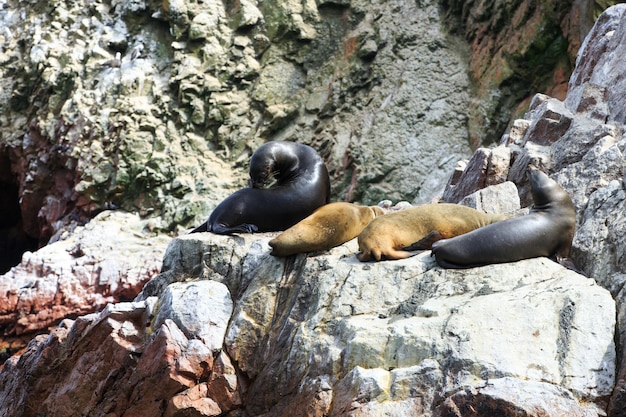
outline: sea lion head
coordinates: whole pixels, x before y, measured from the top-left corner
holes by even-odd
[[[529,179],[534,205],[536,209],[546,208],[557,202],[571,201],[570,197],[560,185],[543,172],[533,165],[529,165],[528,168],[527,175]]]
[[[265,188],[269,183],[271,178],[273,178],[274,161],[271,159],[264,159],[259,157],[255,158],[253,154],[253,158],[251,158],[249,172],[249,185],[254,188]]]
[[[298,176],[301,170],[306,168],[305,164],[300,161],[300,154],[310,147],[290,142],[276,141],[270,141],[260,146],[251,156],[249,172],[250,176],[249,182],[251,187],[256,188],[269,188],[286,184],[294,181]]]

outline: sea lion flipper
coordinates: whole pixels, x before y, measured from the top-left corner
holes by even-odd
[[[206,232],[207,232],[207,222],[204,222],[199,226],[195,228],[191,231],[190,230],[189,234],[193,233]]]
[[[485,264],[468,265],[465,265],[457,264],[450,262],[444,260],[436,259],[437,264],[441,267],[447,269],[468,269],[473,267],[482,266]]]
[[[243,224],[238,227],[244,228],[243,229],[244,231],[248,233],[254,233],[258,231],[258,226],[253,224]]]
[[[407,246],[402,248],[402,249],[406,251],[427,250],[431,249],[434,242],[444,239],[444,238],[439,231],[433,230],[423,238],[418,241],[411,244]]]
[[[216,224],[212,226],[211,230],[213,233],[220,234],[246,233],[253,233],[258,231],[258,226],[251,224],[243,224],[235,226],[229,227],[224,226],[219,224]]]
[[[567,257],[563,257],[557,256],[556,259],[557,262],[566,268],[584,276],[587,276],[585,272],[580,269],[572,258]]]

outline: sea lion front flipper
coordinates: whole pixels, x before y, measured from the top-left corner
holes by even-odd
[[[572,258],[556,256],[556,262],[557,262],[566,268],[584,276],[587,276],[585,272],[580,269]]]
[[[251,224],[243,224],[235,226],[229,227],[224,226],[219,224],[214,224],[211,229],[211,232],[218,234],[222,234],[227,235],[225,234],[242,233],[253,233],[258,231],[258,226]]]
[[[444,238],[437,230],[432,231],[422,239],[407,246],[402,248],[402,249],[406,251],[427,250],[431,249],[434,242],[444,239]]]
[[[190,230],[189,234],[193,233],[206,232],[207,230],[207,222],[205,222],[191,231]]]

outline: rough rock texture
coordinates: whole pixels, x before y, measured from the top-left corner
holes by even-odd
[[[470,44],[469,72],[472,83],[472,98],[469,104],[468,130],[471,143],[475,146],[485,143],[497,141],[510,123],[511,118],[528,106],[529,99],[537,92],[542,92],[563,100],[567,91],[568,79],[573,69],[578,50],[598,15],[615,1],[587,1],[551,0],[539,2],[517,0],[505,2],[444,0],[443,4],[446,11],[446,19]]]
[[[2,182],[18,185],[24,233],[44,243],[67,223],[77,219],[89,219],[105,208],[119,207],[145,215],[162,215],[166,222],[161,228],[172,229],[174,225],[191,221],[199,208],[206,209],[206,203],[193,197],[211,188],[212,199],[224,198],[223,186],[237,186],[238,175],[207,150],[208,142],[193,129],[183,129],[182,110],[177,104],[179,68],[194,68],[185,62],[173,67],[176,53],[166,24],[150,15],[162,7],[141,1],[131,2],[52,2],[4,1],[0,16],[3,48],[0,52],[0,71],[2,82],[0,101],[0,160],[11,168],[2,170]]]
[[[226,1],[144,0],[121,2],[107,0],[38,2],[30,0],[2,0],[0,14],[0,189],[18,189],[1,200],[19,205],[20,218],[0,229],[17,229],[8,246],[18,241],[26,250],[43,243],[70,222],[89,219],[104,209],[118,207],[161,219],[158,228],[168,231],[200,222],[227,193],[242,185],[249,151],[268,139],[288,139],[314,145],[324,155],[333,177],[334,199],[371,204],[386,198],[425,202],[441,190],[455,161],[470,154],[467,125],[472,119],[467,57],[471,55],[470,68],[492,62],[494,68],[501,68],[496,49],[525,59],[529,48],[537,52],[537,61],[552,55],[556,41],[560,58],[568,43],[554,30],[569,10],[586,13],[593,8],[593,2],[555,2],[558,13],[544,13],[553,3],[530,10],[522,1],[521,17],[508,12],[518,5],[500,4],[497,24],[483,24],[474,9],[490,14],[491,6],[471,3],[471,14],[452,3],[442,10],[436,0],[418,2],[363,0],[337,1]],[[521,97],[511,94],[505,85],[511,76],[492,83],[493,73],[470,70],[475,83],[489,86],[481,98],[491,103],[488,118],[498,121],[498,132],[502,132],[510,110]],[[469,32],[463,36],[474,43],[476,31],[499,38],[492,46],[468,52],[464,40],[449,33],[449,19],[465,21]],[[541,74],[563,73],[558,58],[541,67]],[[531,79],[536,74],[515,73],[515,80],[538,88],[544,85]],[[569,45],[577,45],[584,31],[569,30]],[[514,37],[507,29],[512,18],[516,23]],[[486,100],[489,94],[513,100]],[[499,49],[500,39],[513,40]]]
[[[524,169],[530,161],[546,169],[570,194],[576,207],[578,228],[575,236],[572,256],[583,270],[616,295],[622,288],[624,281],[624,267],[626,224],[624,220],[625,175],[626,168],[624,127],[626,123],[626,108],[619,92],[625,90],[626,71],[621,63],[626,56],[626,6],[620,5],[611,8],[601,15],[579,52],[578,65],[572,76],[566,101],[562,101],[543,95],[535,95],[524,119],[516,120],[510,132],[502,138],[502,144],[494,149],[479,149],[452,177],[443,194],[443,201],[454,202],[484,186],[508,180],[516,183],[520,189],[520,198],[524,207],[531,202]]]
[[[161,273],[146,284],[135,302],[111,304],[102,312],[67,321],[47,335],[37,336],[22,355],[10,358],[0,372],[0,414],[9,416],[64,415],[110,416],[153,415],[182,416],[372,416],[376,415],[475,416],[622,416],[626,407],[624,348],[626,344],[624,290],[626,172],[623,92],[626,4],[611,8],[599,18],[581,50],[565,102],[536,94],[524,119],[516,121],[497,149],[480,149],[452,175],[443,197],[498,209],[489,199],[510,193],[515,183],[523,207],[530,203],[524,172],[529,161],[547,170],[572,196],[576,206],[578,226],[572,256],[589,279],[544,258],[466,270],[445,270],[437,267],[427,252],[406,260],[368,264],[357,262],[355,240],[318,256],[270,257],[267,243],[275,234],[245,236],[189,235],[172,240],[166,252]],[[267,26],[273,35],[304,39],[311,35],[306,5],[285,26]],[[250,30],[277,5],[264,3],[263,11],[242,0],[237,18]],[[167,8],[173,37],[189,25],[183,2],[169,2]],[[207,14],[196,21],[198,31],[215,17]],[[277,63],[275,78],[289,70]],[[507,197],[505,206],[515,206],[517,200]],[[469,197],[473,190],[495,185]]]
[[[100,310],[109,303],[133,300],[147,281],[159,273],[165,248],[171,239],[162,235],[152,235],[144,229],[148,223],[137,216],[120,212],[103,212],[90,222],[62,235],[59,240],[35,252],[28,252],[23,255],[22,262],[0,278],[0,334],[5,341],[24,334],[46,331],[65,317],[74,317]],[[14,351],[20,344],[7,346],[8,351]]]
[[[84,415],[221,415],[239,410],[248,416],[291,416],[456,415],[453,410],[474,407],[480,412],[510,410],[523,404],[530,415],[599,415],[595,406],[604,406],[615,379],[615,309],[610,293],[588,279],[544,258],[464,271],[448,271],[437,267],[429,252],[405,260],[370,264],[357,261],[355,240],[316,257],[275,258],[268,254],[268,242],[275,234],[227,237],[207,233],[178,237],[169,245],[162,274],[149,282],[136,302],[111,306],[102,313],[85,317],[32,342],[22,357],[12,357],[0,374],[2,415],[30,415],[29,406],[38,403],[37,413],[60,415],[72,405]],[[54,383],[45,379],[52,365],[58,367]],[[124,400],[117,397],[126,389]]]
[[[610,8],[601,15],[580,50],[576,68],[570,80],[568,94],[564,102],[544,95],[535,96],[524,120],[517,120],[498,148],[476,152],[465,165],[465,170],[454,175],[443,195],[445,201],[458,201],[464,195],[489,182],[493,171],[501,172],[500,177],[518,183],[522,205],[531,201],[523,174],[524,167],[530,162],[543,166],[571,195],[577,211],[577,227],[571,256],[583,271],[612,293],[618,304],[618,341],[622,348],[619,377],[609,409],[609,415],[622,416],[626,407],[626,369],[623,348],[626,344],[624,289],[626,278],[626,165],[626,138],[624,134],[626,122],[626,107],[623,100],[626,72],[623,63],[626,58],[626,4]],[[510,158],[494,157],[508,153]]]
[[[219,351],[232,309],[232,303],[227,289],[215,280],[196,283],[179,285],[171,290],[179,293],[182,304],[159,311],[154,332],[148,332],[149,326],[154,319],[156,298],[141,302],[110,305],[100,313],[83,316],[74,321],[66,320],[48,336],[39,336],[32,341],[21,356],[10,359],[3,368],[0,412],[5,416],[66,415],[118,415],[135,416],[164,415],[171,416],[192,407],[205,415],[217,416],[221,407],[240,403],[237,381],[233,379],[234,369],[228,357]],[[204,318],[211,310],[204,308],[205,304],[217,306],[225,313],[212,316],[210,327],[203,321],[185,324],[175,315]],[[25,366],[30,367],[32,374],[21,379],[17,370]],[[199,323],[206,325],[200,329],[194,326]],[[197,399],[203,389],[204,399]],[[208,391],[212,399],[205,398]]]
[[[27,236],[45,241],[73,217],[88,218],[104,208],[113,206],[161,218],[164,231],[199,220],[231,190],[240,187],[250,151],[268,139],[288,139],[313,144],[326,158],[334,178],[337,199],[372,201],[383,196],[428,199],[442,186],[450,163],[470,153],[465,130],[468,82],[463,55],[443,29],[437,2],[408,3],[332,2],[219,2],[155,1],[115,2],[101,0],[93,2],[9,2],[0,12],[2,50],[0,54],[0,159],[11,168],[1,170],[0,182],[18,185],[23,228]]]

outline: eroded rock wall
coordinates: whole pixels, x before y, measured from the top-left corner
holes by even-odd
[[[360,0],[344,1],[205,1],[61,1],[50,3],[11,0],[2,2],[0,44],[0,162],[0,181],[18,187],[23,235],[42,244],[69,223],[86,221],[105,208],[120,208],[161,219],[160,229],[170,231],[197,223],[229,192],[243,185],[248,158],[253,148],[270,139],[294,140],[314,145],[326,159],[333,179],[333,199],[375,203],[386,198],[425,202],[439,193],[456,161],[471,154],[468,138],[480,137],[478,130],[500,134],[520,97],[505,87],[511,78],[536,90],[550,84],[532,81],[537,73],[550,74],[559,67],[566,45],[575,45],[576,36],[566,36],[556,30],[570,9],[587,11],[592,5],[555,2],[533,8],[523,2],[515,15],[516,5],[469,4],[466,8],[433,0],[413,2]],[[535,72],[504,70],[527,60],[528,50],[539,50],[531,63],[555,55]],[[453,35],[452,21],[462,21],[468,31]],[[551,54],[553,42],[560,54]],[[477,102],[490,107],[483,112]]]
[[[442,0],[446,17],[454,32],[458,33],[470,44],[469,71],[471,83],[471,98],[468,111],[468,135],[474,147],[498,141],[513,120],[524,113],[534,93],[544,93],[561,100],[565,98],[569,78],[574,68],[578,50],[597,17],[608,7],[619,2],[612,1],[562,0],[535,2],[522,0],[503,2],[476,0],[468,1]]]
[[[0,14],[3,27],[0,66],[3,93],[0,97],[0,152],[11,168],[2,175],[19,187],[21,213],[26,234],[45,242],[72,219],[86,220],[105,208],[117,207],[147,216],[160,216],[164,231],[199,221],[230,191],[242,186],[250,151],[269,139],[286,139],[312,144],[324,155],[333,177],[334,199],[373,201],[387,195],[396,198],[428,200],[440,189],[452,161],[470,153],[465,130],[468,81],[463,49],[444,31],[437,2],[274,2],[219,2],[140,1],[123,3],[101,0],[94,2],[5,2]]]

